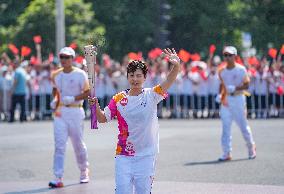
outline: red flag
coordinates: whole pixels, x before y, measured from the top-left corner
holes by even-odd
[[[153,49],[148,53],[148,57],[151,59],[155,59],[161,55],[163,51],[159,48],[155,48]]]
[[[207,76],[205,71],[203,70],[201,70],[198,72],[203,80],[207,80]]]
[[[53,53],[49,53],[48,61],[51,62],[53,62],[54,58],[54,57]]]
[[[39,64],[39,60],[34,56],[31,56],[30,61],[31,64],[34,65],[38,65]]]
[[[40,44],[42,41],[42,39],[40,35],[37,35],[33,37],[33,39],[36,44]]]
[[[211,44],[209,48],[209,52],[210,54],[214,54],[214,53],[216,50],[216,46],[213,44]]]
[[[194,72],[192,73],[197,72],[198,72],[198,68],[199,67],[195,66],[191,68],[191,72]]]
[[[132,52],[128,53],[128,58],[131,60],[137,60],[138,57],[136,53]]]
[[[251,65],[258,66],[259,64],[259,63],[258,59],[254,56],[252,57],[251,57],[248,59],[248,63]]]
[[[190,60],[190,53],[183,49],[181,49],[178,54],[179,58],[184,62],[186,63],[187,62]]]
[[[25,57],[26,56],[30,55],[31,51],[31,49],[30,48],[26,46],[22,46],[21,49],[21,56]]]
[[[282,95],[284,94],[284,90],[282,86],[278,86],[277,89],[277,94]]]
[[[255,77],[257,72],[255,68],[250,68],[249,70],[249,74],[251,74],[251,76]]]
[[[73,42],[74,43],[72,43],[68,46],[75,50],[77,48],[77,44]]]
[[[8,47],[14,55],[17,55],[19,52],[18,48],[13,44],[8,44]]]
[[[240,56],[236,56],[235,61],[240,64],[243,65],[244,65],[243,61]]]
[[[269,56],[273,58],[274,60],[276,58],[277,54],[277,50],[274,48],[270,48],[268,52]]]
[[[137,60],[142,60],[143,58],[143,54],[140,50],[137,54]]]
[[[82,56],[78,56],[75,58],[75,62],[80,63],[78,64],[82,64],[84,59],[84,57]]]
[[[191,60],[194,61],[200,61],[201,58],[199,54],[197,53],[193,53],[195,54],[191,54]]]
[[[280,51],[281,54],[284,55],[284,44],[283,44]]]

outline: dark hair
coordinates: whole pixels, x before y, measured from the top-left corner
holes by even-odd
[[[148,71],[148,67],[146,66],[145,62],[138,60],[134,60],[130,62],[127,67],[127,78],[129,73],[134,73],[137,69],[141,69],[145,78],[146,78],[146,76]]]

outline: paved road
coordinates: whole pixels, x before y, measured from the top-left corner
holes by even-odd
[[[221,154],[220,141],[221,125],[219,120],[160,120],[160,153],[158,157],[154,189],[153,193],[270,193],[284,193],[284,120],[251,120],[250,122],[257,145],[257,158],[253,160],[247,160],[247,151],[240,132],[237,127],[233,124],[233,161],[219,164],[216,160]],[[12,124],[0,123],[0,193],[18,194],[27,193],[99,193],[106,194],[114,192],[114,154],[117,131],[115,122],[99,126],[101,130],[95,131],[89,130],[89,121],[85,122],[85,139],[88,149],[92,182],[85,185],[78,184],[79,174],[71,144],[67,148],[65,168],[65,183],[67,187],[57,190],[48,190],[47,185],[48,181],[52,179],[53,133],[51,122],[16,123]]]

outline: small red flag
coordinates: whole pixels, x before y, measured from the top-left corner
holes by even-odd
[[[137,54],[137,60],[142,60],[143,58],[143,54],[140,50]]]
[[[131,60],[137,60],[138,57],[136,53],[132,52],[128,53],[128,58]]]
[[[209,52],[210,54],[214,54],[214,53],[216,50],[216,46],[213,44],[211,44],[209,48]]]
[[[84,57],[82,56],[78,56],[75,58],[75,62],[80,63],[78,64],[82,64],[84,59]]]
[[[163,51],[159,48],[155,48],[153,49],[148,53],[148,57],[151,59],[155,59],[161,55]]]
[[[75,50],[77,48],[77,44],[73,42],[74,43],[72,43],[68,46]]]
[[[200,61],[201,58],[199,54],[197,53],[193,53],[195,54],[191,54],[191,60],[194,61]]]
[[[270,48],[268,52],[269,56],[273,58],[274,60],[276,58],[277,54],[277,50],[274,48]]]
[[[39,64],[39,60],[34,56],[31,56],[30,61],[31,64],[34,65],[38,65]]]
[[[235,61],[240,64],[243,65],[244,65],[243,61],[240,56],[236,56]]]
[[[37,35],[33,37],[33,39],[36,44],[40,44],[42,41],[42,39],[40,35]]]
[[[54,57],[53,53],[49,53],[48,61],[51,62],[53,62],[54,58]]]
[[[30,48],[26,46],[22,46],[21,49],[21,56],[25,57],[26,56],[30,55],[31,51],[31,49]]]
[[[252,65],[256,66],[259,65],[259,61],[258,60],[254,55],[252,58],[251,56],[248,60],[248,62],[251,66]]]
[[[12,44],[8,44],[8,47],[14,55],[17,55],[19,52],[18,48],[13,44],[11,43]]]
[[[255,77],[257,72],[255,68],[250,68],[249,70],[249,74],[250,74],[254,77]]]
[[[190,60],[190,55],[191,57],[190,53],[183,49],[181,49],[178,54],[179,58],[184,62],[186,63],[187,62]]]
[[[284,94],[284,90],[282,86],[278,86],[277,88],[277,92],[279,95],[283,95]]]
[[[284,55],[284,44],[283,44],[280,51],[281,54]]]

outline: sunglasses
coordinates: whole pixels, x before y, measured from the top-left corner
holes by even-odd
[[[224,57],[232,57],[234,55],[230,54],[223,54]]]
[[[60,55],[60,59],[70,59],[71,57],[72,56]]]

